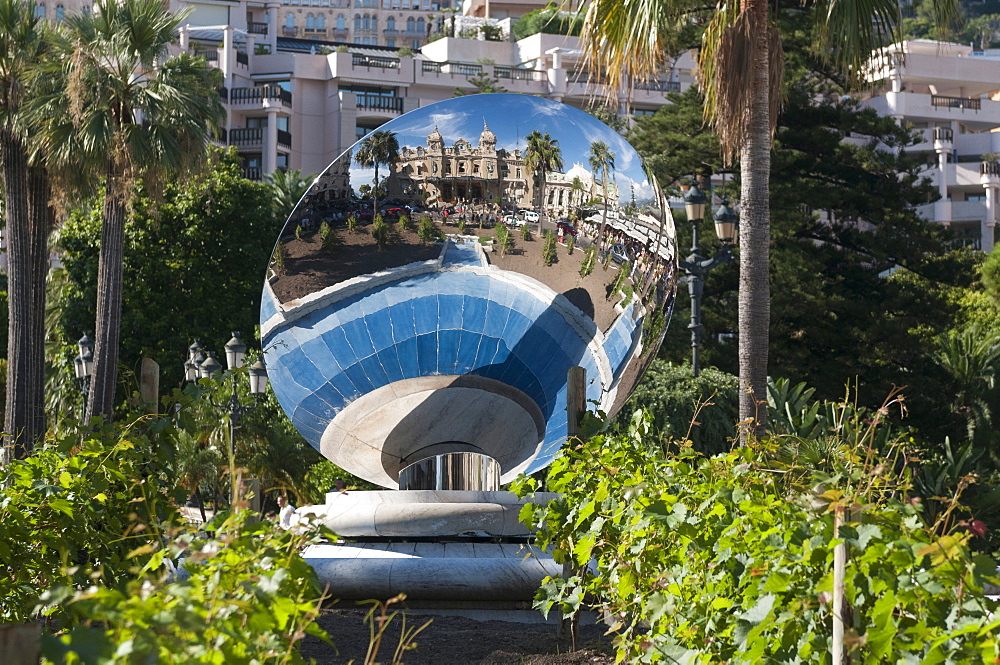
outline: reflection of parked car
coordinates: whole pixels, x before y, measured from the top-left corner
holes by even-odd
[[[506,225],[511,226],[517,226],[524,225],[525,221],[512,214],[507,214],[509,215],[504,216],[503,221]]]
[[[631,258],[628,251],[622,243],[616,243],[611,246],[610,250],[611,259],[618,264],[622,264],[631,260]]]
[[[539,221],[540,217],[539,213],[535,211],[531,210],[523,210],[522,213],[525,221],[530,222],[536,223]]]
[[[557,228],[557,232],[566,235],[570,235],[575,237],[578,233],[577,229],[568,223],[566,222],[560,221],[556,224]]]

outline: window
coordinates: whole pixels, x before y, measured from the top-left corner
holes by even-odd
[[[408,17],[406,24],[406,30],[411,33],[414,32],[415,26],[415,19],[412,17]]]
[[[363,30],[367,31],[371,29],[371,17],[366,13],[363,17]]]
[[[425,30],[425,23],[423,18],[419,18],[416,22],[416,31],[421,34],[423,34]]]
[[[360,31],[362,26],[362,21],[361,16],[356,14],[354,18],[354,30],[356,31]]]
[[[55,16],[56,21],[62,21],[64,17],[65,11],[63,4],[56,5]]]
[[[285,27],[290,28],[294,28],[294,15],[290,12],[286,13],[285,20]]]
[[[393,38],[387,38],[386,42],[386,46],[389,47],[395,47],[395,39]]]
[[[373,15],[372,20],[372,30],[377,31],[378,29],[378,17]],[[373,41],[374,45],[375,41]]]
[[[246,128],[267,128],[267,117],[265,116],[263,117],[251,117],[246,119]]]
[[[321,14],[317,16],[316,25],[317,30],[325,30],[325,15]]]
[[[288,166],[288,155],[283,153],[278,153],[276,160],[276,168],[278,169],[287,170]]]
[[[337,16],[336,23],[336,28],[339,30],[346,30],[346,22],[345,18],[342,14]]]
[[[986,201],[986,194],[966,194],[966,201]]]
[[[387,18],[386,25],[386,30],[393,31],[396,29],[395,22],[395,18],[391,16]]]
[[[430,0],[423,0],[422,7],[424,11],[430,11],[431,9],[431,5],[429,1]]]
[[[278,130],[285,131],[287,132],[289,127],[289,118],[286,116],[277,116],[276,121],[276,126]]]
[[[411,41],[411,48],[414,49],[419,49],[420,47],[420,40],[415,39]]]
[[[635,108],[631,111],[633,116],[651,116],[656,113],[656,109],[647,109]]]
[[[315,29],[315,17],[311,14],[307,14],[305,26],[306,30],[311,30]]]
[[[40,18],[45,18],[46,14],[46,9],[44,5],[38,4],[35,9],[35,17]]]

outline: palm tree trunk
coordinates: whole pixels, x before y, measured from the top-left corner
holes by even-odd
[[[25,232],[29,224],[27,210],[28,190],[27,171],[27,155],[22,141],[7,128],[0,131],[0,160],[3,174],[6,212],[6,230],[9,316],[8,329],[8,356],[3,446],[0,458],[4,466],[14,459],[23,458],[31,448],[29,433],[29,407],[26,390],[30,382],[30,363],[23,353],[28,343],[31,331],[30,300],[27,288],[28,280],[29,246]]]
[[[739,319],[739,376],[740,390],[739,417],[742,423],[752,419],[752,427],[741,430],[741,442],[747,443],[749,433],[764,434],[767,422],[766,399],[770,298],[769,289],[769,182],[771,135],[770,128],[768,30],[758,30],[753,33],[753,101],[750,107],[749,135],[740,152],[741,174],[740,272],[738,311]],[[760,0],[747,0],[746,11],[756,12],[759,26],[767,26],[767,3]]]
[[[47,169],[40,166],[31,166],[28,172],[28,226],[29,262],[27,268],[28,289],[30,302],[30,333],[24,350],[25,360],[28,365],[29,375],[25,398],[29,409],[29,423],[25,432],[27,441],[33,444],[41,441],[46,431],[44,399],[45,371],[45,335],[46,278],[49,268],[49,237],[54,224],[54,214],[51,205],[51,185]]]
[[[124,233],[126,217],[126,204],[122,193],[121,175],[113,164],[109,164],[105,195],[98,275],[97,315],[95,329],[95,345],[93,374],[86,418],[88,423],[93,416],[103,415],[106,423],[112,421],[116,385],[123,283]]]

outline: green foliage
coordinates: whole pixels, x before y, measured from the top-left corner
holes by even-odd
[[[421,217],[417,232],[422,244],[435,241],[439,239],[440,233],[429,216],[425,214]]]
[[[271,201],[276,221],[283,222],[288,219],[295,207],[306,193],[315,176],[303,176],[299,170],[286,170],[278,169],[266,177],[265,182],[271,194]]]
[[[567,253],[569,255],[573,255],[575,248],[575,236],[569,235],[566,241]]]
[[[543,238],[542,258],[545,265],[550,266],[557,261],[556,238],[555,234],[550,229],[544,233]]]
[[[27,458],[15,461],[2,470],[0,501],[0,568],[6,572],[0,578],[0,622],[28,622],[42,591],[61,584],[86,588],[97,578],[106,586],[122,587],[129,578],[129,567],[146,565],[150,560],[150,554],[168,527],[179,522],[175,504],[180,498],[164,472],[172,458],[172,448],[166,438],[167,421],[156,420],[128,427],[71,433],[60,439],[46,442]],[[53,610],[51,615],[66,619],[65,608]]]
[[[353,215],[348,216],[346,221],[346,225],[348,232],[353,233],[357,232],[358,228],[358,221],[356,216],[352,214]]]
[[[254,514],[244,511],[220,516],[205,528],[206,535],[197,534],[192,527],[173,536],[165,548],[157,549],[135,578],[122,589],[99,586],[79,591],[70,586],[57,587],[43,595],[43,608],[67,607],[83,624],[43,638],[42,653],[45,663],[91,662],[112,663],[154,662],[180,665],[190,663],[305,663],[295,645],[309,634],[330,642],[327,634],[315,624],[323,596],[315,573],[298,552],[316,540],[319,532],[283,530],[268,522],[253,522]],[[163,572],[168,561],[182,556],[186,578],[172,578]]]
[[[307,500],[312,503],[325,503],[325,494],[336,491],[363,490],[374,490],[380,488],[349,473],[328,460],[324,459],[310,466],[306,478],[310,493]]]
[[[372,235],[376,242],[379,250],[383,250],[388,245],[390,241],[389,225],[386,223],[381,214],[377,214],[374,218],[372,229]]]
[[[217,153],[210,170],[160,184],[162,190],[156,197],[139,185],[132,214],[125,229],[122,329],[129,332],[121,338],[120,361],[125,368],[137,368],[141,357],[151,357],[161,365],[161,386],[180,385],[187,348],[193,338],[228,340],[233,329],[250,335],[257,325],[262,278],[270,259],[269,239],[277,237],[282,223],[274,221],[268,187],[243,178],[235,151]],[[92,331],[97,297],[97,273],[101,221],[100,206],[96,201],[91,209],[74,211],[63,225],[60,236],[61,260],[69,283],[54,314],[59,319],[55,327],[61,343],[74,345],[84,331]],[[279,242],[274,257],[276,271],[284,270],[285,248]]]
[[[501,256],[505,255],[507,251],[514,247],[514,240],[510,231],[505,225],[502,224],[498,226],[495,236],[495,247]]]
[[[538,529],[538,544],[574,571],[568,579],[547,578],[536,597],[536,606],[545,613],[557,607],[570,615],[593,604],[616,619],[618,658],[632,662],[829,662],[833,549],[841,540],[850,546],[846,572],[846,599],[853,611],[846,638],[856,662],[989,662],[1000,656],[998,604],[984,595],[983,584],[996,578],[993,560],[970,552],[971,534],[959,531],[938,532],[922,524],[918,504],[907,501],[903,442],[879,434],[880,424],[866,424],[860,410],[848,417],[848,430],[860,433],[856,440],[830,433],[828,464],[818,470],[781,453],[792,443],[773,438],[708,459],[683,446],[668,457],[650,439],[652,422],[637,412],[625,433],[612,436],[601,421],[584,422],[590,439],[569,449],[549,467],[548,488],[561,496],[545,504],[528,504],[522,511],[522,520]],[[536,490],[539,481],[522,477],[515,491],[524,496]],[[844,512],[846,522],[834,533],[834,514]]]
[[[617,298],[618,294],[624,287],[631,271],[631,261],[627,261],[619,266],[614,279],[612,282],[608,298],[613,300]]]
[[[512,27],[512,31],[516,41],[538,33],[579,36],[583,23],[583,15],[575,12],[560,11],[555,3],[550,2],[546,7],[529,12],[516,21]]]
[[[324,241],[331,231],[331,228],[328,222],[324,220],[319,227],[318,234],[321,240]]]
[[[332,253],[339,247],[343,245],[343,240],[340,236],[338,231],[334,229],[330,229],[328,233],[322,238],[322,250],[327,253]]]
[[[520,236],[523,241],[530,241],[534,238],[532,238],[531,230],[528,223],[526,223],[520,226]]]
[[[987,257],[980,267],[980,274],[981,280],[988,294],[1000,305],[1000,243],[998,243]]]
[[[398,49],[396,55],[400,58],[409,57],[413,57],[415,54],[411,48],[407,47],[402,47]]]
[[[295,237],[297,240],[301,240],[302,234],[303,229],[301,224],[297,224],[295,230]]]
[[[653,445],[665,455],[677,441],[689,441],[695,450],[707,455],[728,451],[736,433],[733,424],[738,420],[738,377],[710,368],[701,370],[698,377],[693,377],[690,364],[676,365],[657,359],[652,364],[616,419],[619,427],[626,427],[633,412],[640,408],[646,409],[652,420],[653,427],[645,440],[648,445]]]
[[[407,214],[404,213],[399,216],[397,223],[397,228],[400,233],[408,232],[412,227],[412,222],[410,218]]]
[[[592,273],[596,264],[597,256],[597,249],[596,245],[593,245],[585,250],[583,262],[582,260],[579,272],[581,277],[587,277]]]
[[[457,97],[472,94],[499,93],[505,93],[509,91],[503,86],[499,84],[499,79],[489,76],[484,73],[479,74],[479,75],[467,78],[467,83],[474,87],[474,91],[470,92],[456,86],[452,96]]]
[[[279,240],[275,248],[273,256],[273,269],[276,274],[281,275],[285,273],[285,264],[287,257],[287,249],[285,243]]]
[[[457,226],[458,233],[463,236],[466,232],[467,223],[464,218],[459,218]]]

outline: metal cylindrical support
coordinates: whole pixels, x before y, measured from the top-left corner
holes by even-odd
[[[399,476],[399,490],[460,490],[499,491],[501,471],[499,463],[488,455],[472,452],[450,452],[429,457],[413,463],[401,470]]]

